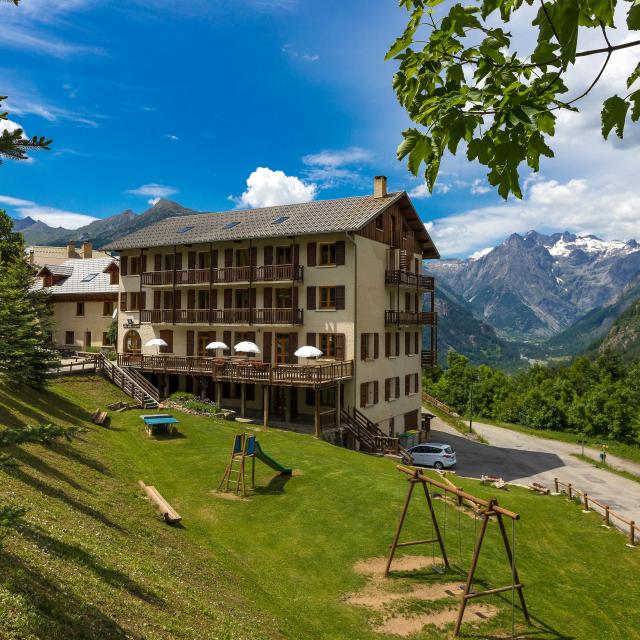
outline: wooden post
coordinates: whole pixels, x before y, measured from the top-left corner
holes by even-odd
[[[568,483],[567,490],[568,499],[571,500],[572,500],[573,496],[572,495],[572,484],[570,483]]]
[[[241,403],[240,414],[243,419],[245,417],[246,409],[246,385],[243,381],[243,383],[241,383]]]
[[[629,545],[631,546],[635,546],[635,521],[630,521],[629,538]]]
[[[425,495],[427,501],[435,532],[441,552],[444,564],[446,569],[450,569],[450,566],[443,541],[438,524],[430,494],[425,483],[422,483]]]
[[[322,428],[320,418],[320,391],[317,389],[315,389],[315,394],[314,401],[315,399],[314,413],[314,417],[315,437],[320,438],[322,437]]]
[[[266,429],[268,427],[269,411],[269,386],[265,384],[263,387],[263,425]]]
[[[610,506],[606,505],[604,509],[604,522],[605,526],[609,527],[610,525]]]
[[[590,510],[589,505],[588,499],[588,495],[586,493],[583,495],[584,509],[584,510],[588,512]]]
[[[285,387],[285,424],[291,424],[292,409],[291,405],[292,397],[291,399],[292,391],[291,387]]]
[[[554,478],[555,492],[557,495],[559,492],[559,487],[558,478]]]
[[[390,568],[397,546],[407,512],[415,485],[416,484],[409,479],[409,487],[402,510],[400,519],[398,524],[385,569],[384,575],[388,576]]]
[[[336,390],[335,413],[335,426],[338,430],[341,426],[341,384],[337,382]]]
[[[216,382],[216,402],[217,406],[221,409],[222,407],[222,383],[220,382]]]

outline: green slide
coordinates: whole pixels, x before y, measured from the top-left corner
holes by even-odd
[[[279,471],[283,475],[292,475],[292,469],[283,466],[265,453],[262,449],[258,441],[256,439],[255,444],[255,456],[261,461],[273,469]]]

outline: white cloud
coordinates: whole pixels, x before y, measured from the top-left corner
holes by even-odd
[[[65,58],[78,55],[105,55],[104,49],[97,47],[68,42],[50,35],[30,24],[4,22],[0,24],[0,36],[3,46],[34,52],[58,58]]]
[[[312,183],[306,183],[296,176],[288,176],[282,171],[275,171],[265,167],[258,167],[247,179],[247,190],[238,198],[230,196],[230,199],[236,203],[238,207],[254,208],[313,201],[317,193],[317,185]]]
[[[96,217],[47,206],[40,205],[32,201],[25,200],[5,195],[0,195],[0,203],[11,207],[10,213],[20,218],[30,217],[36,220],[40,220],[50,226],[55,227],[61,226],[67,229],[74,229],[88,224],[98,219]]]
[[[362,182],[363,178],[359,170],[362,165],[369,164],[373,159],[373,155],[369,150],[359,147],[351,147],[340,150],[324,150],[317,153],[305,155],[302,159],[303,163],[309,167],[304,174],[306,179],[318,183],[321,188],[328,188],[341,184]]]
[[[164,138],[165,137],[170,140],[173,141],[177,141],[180,139],[177,135],[171,134],[165,134]]]
[[[125,193],[139,196],[148,197],[148,204],[155,205],[160,199],[168,197],[179,192],[177,189],[173,187],[156,183],[148,183],[134,189],[127,190]]]
[[[305,52],[300,52],[290,44],[286,44],[282,46],[281,51],[286,54],[289,58],[296,60],[300,60],[304,62],[317,62],[321,57],[317,54],[313,54]]]
[[[471,185],[470,188],[471,193],[475,195],[480,195],[488,193],[491,191],[491,187],[483,183],[483,181],[479,179],[475,179]]]
[[[18,129],[23,129],[22,126],[15,122],[11,120],[7,119],[0,119],[0,132],[5,131],[12,133]],[[27,137],[26,133],[23,131],[23,137]]]
[[[475,252],[470,255],[469,258],[473,260],[476,260],[486,255],[492,251],[494,247],[489,247],[482,249]]]
[[[416,199],[422,199],[431,197],[431,193],[429,191],[427,183],[419,184],[408,192],[409,197]]]

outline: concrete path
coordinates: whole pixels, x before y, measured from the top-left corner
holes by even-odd
[[[463,476],[479,478],[482,474],[502,477],[505,481],[525,485],[535,481],[547,486],[553,491],[554,478],[569,483],[610,507],[625,517],[640,523],[640,483],[597,468],[570,455],[581,452],[581,446],[541,438],[486,424],[474,423],[474,429],[488,441],[488,445],[467,439],[441,420],[435,418],[432,422],[432,440],[449,443],[456,449],[458,463],[456,471]],[[608,456],[607,461],[640,476],[640,465]],[[590,449],[596,459],[599,452]]]

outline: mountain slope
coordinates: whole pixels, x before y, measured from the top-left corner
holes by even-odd
[[[610,351],[618,355],[623,361],[628,362],[640,359],[640,298],[635,300],[613,324],[610,330],[600,343],[597,350],[602,354],[606,351]]]

